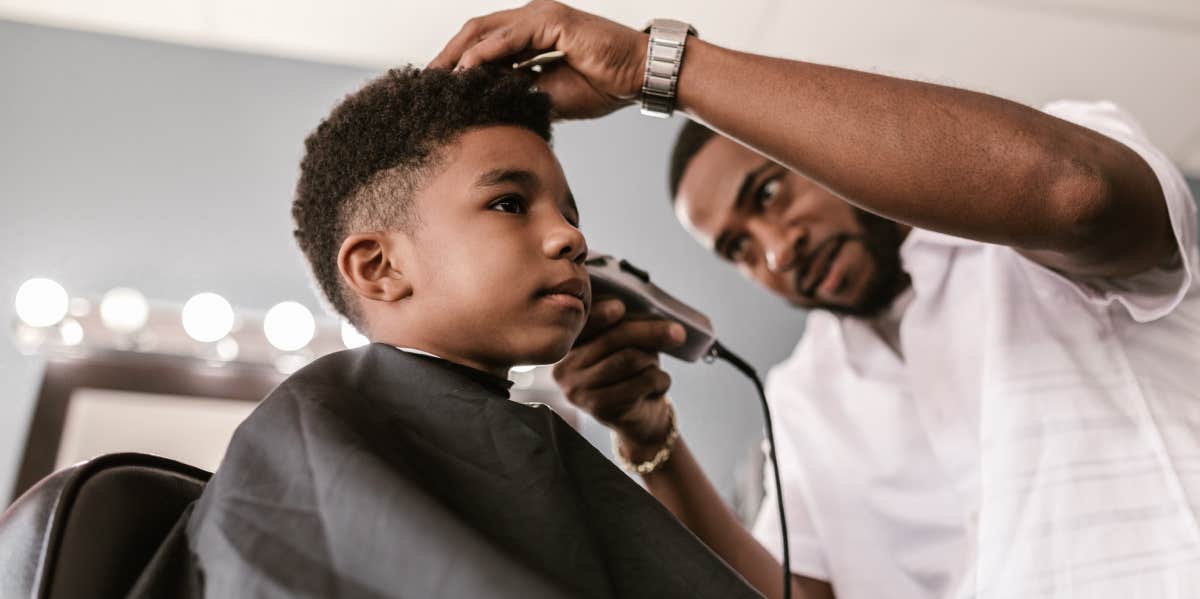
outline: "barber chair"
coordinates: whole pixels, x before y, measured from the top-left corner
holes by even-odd
[[[57,599],[81,597],[124,597],[178,522],[186,507],[199,497],[211,473],[162,457],[132,453],[119,453],[98,457],[51,474],[26,492],[0,516],[0,597],[7,599]]]

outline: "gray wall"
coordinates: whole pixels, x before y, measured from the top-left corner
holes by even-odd
[[[180,301],[201,290],[217,290],[238,306],[263,309],[282,299],[299,299],[318,309],[290,235],[288,210],[304,136],[337,100],[373,75],[368,71],[0,22],[0,327],[0,484],[0,505],[4,505],[15,475],[42,370],[40,359],[19,355],[8,339],[16,287],[27,278],[46,275],[64,283],[72,294],[95,296],[116,285],[134,285],[153,298]],[[729,344],[763,369],[787,355],[802,329],[802,317],[716,263],[675,224],[665,196],[665,154],[679,121],[663,122],[626,111],[600,122],[564,124],[558,128],[556,146],[583,211],[584,227],[592,247],[621,255],[650,270],[657,281],[710,315]],[[733,482],[733,465],[757,439],[761,422],[752,387],[725,365],[684,365],[667,358],[684,432],[718,486],[728,494]]]

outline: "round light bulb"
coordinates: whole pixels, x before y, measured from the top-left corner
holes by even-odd
[[[63,319],[60,329],[60,337],[63,344],[67,346],[76,346],[83,342],[84,336],[84,330],[81,324],[76,320],[72,318]]]
[[[316,327],[315,320],[311,312],[304,306],[294,301],[286,301],[275,305],[267,313],[263,322],[263,329],[268,341],[275,347],[283,351],[296,351],[306,346],[314,338]]]
[[[63,286],[52,280],[45,278],[35,278],[26,281],[19,287],[15,299],[16,312],[21,321],[33,327],[47,327],[57,324],[67,315],[70,299]]]
[[[235,360],[238,356],[240,352],[240,347],[236,340],[231,337],[224,337],[216,344],[216,352],[219,359],[226,362]]]
[[[182,311],[182,323],[185,330],[190,337],[201,342],[216,342],[231,332],[235,318],[232,306],[226,299],[215,293],[206,292],[195,295],[186,302]]]
[[[136,332],[146,325],[149,314],[149,308],[148,303],[144,295],[135,289],[119,287],[106,292],[101,301],[100,308],[101,320],[106,327],[116,333],[125,334]]]
[[[352,349],[366,345],[370,343],[369,339],[358,331],[355,327],[348,322],[343,322],[341,326],[341,338],[346,348]]]

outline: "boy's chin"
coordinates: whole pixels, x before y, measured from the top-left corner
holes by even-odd
[[[519,364],[552,364],[561,360],[570,350],[574,342],[574,338],[562,340],[555,340],[537,344],[533,347],[527,348],[516,363]]]

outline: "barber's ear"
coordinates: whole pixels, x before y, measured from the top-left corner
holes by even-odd
[[[413,291],[410,281],[404,276],[399,252],[386,233],[374,232],[354,234],[344,240],[338,253],[337,264],[343,280],[358,296],[377,301],[392,302],[410,297]]]

